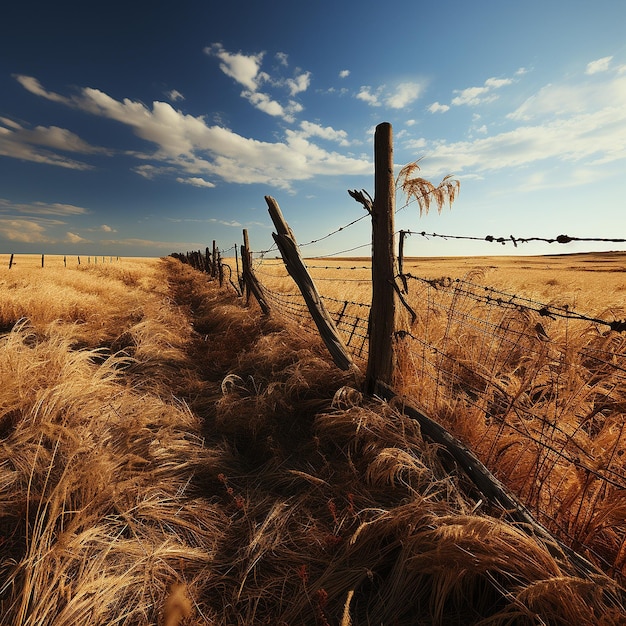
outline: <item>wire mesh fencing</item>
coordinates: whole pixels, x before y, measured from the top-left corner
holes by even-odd
[[[398,305],[403,322],[399,324],[395,340],[398,361],[396,389],[466,443],[494,474],[522,500],[539,522],[615,576],[626,576],[626,341],[624,321],[616,317],[603,318],[501,291],[467,279],[423,278],[407,274],[403,276],[405,306]],[[309,267],[327,307],[356,363],[367,361],[370,284],[367,264],[327,265],[314,260]],[[279,262],[259,261],[256,266],[266,294],[278,311],[314,333],[302,297],[289,284],[289,277]]]

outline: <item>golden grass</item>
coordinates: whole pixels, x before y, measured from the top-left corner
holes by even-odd
[[[197,624],[400,624],[622,624],[626,618],[617,587],[609,578],[582,579],[567,559],[557,559],[538,541],[501,519],[502,513],[475,499],[471,485],[450,470],[444,454],[423,439],[416,423],[351,388],[352,377],[333,368],[320,341],[277,317],[263,319],[253,305],[247,310],[237,297],[175,260],[37,271],[37,283],[2,274],[0,317],[4,331],[0,340],[0,625]]]
[[[480,302],[484,285],[496,290],[490,297],[508,300],[504,293],[522,296],[538,310],[546,303],[609,321],[626,319],[626,252],[538,257],[493,257],[404,259],[404,273],[427,279],[450,279],[434,284],[408,279],[405,298],[418,317],[412,323],[408,310],[400,306],[400,328],[407,332],[398,341],[399,366],[395,386],[471,446],[498,476],[518,494],[541,521],[566,542],[618,576],[626,576],[626,524],[623,512],[623,490],[626,485],[626,469],[623,463],[626,446],[624,379],[626,338],[604,326],[586,321],[552,319],[520,306],[506,307]],[[365,327],[369,309],[354,305],[371,301],[369,260],[353,259],[309,259],[310,271],[349,348],[363,368],[365,362],[358,358],[362,340],[353,334],[357,316]],[[295,289],[280,260],[265,260],[257,263],[258,278],[272,291],[290,293]],[[307,316],[293,308],[294,298],[275,297],[277,311],[289,304],[289,317]]]

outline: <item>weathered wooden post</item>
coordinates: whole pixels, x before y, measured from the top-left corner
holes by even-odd
[[[9,269],[11,269],[13,264],[14,255],[13,252],[10,256],[9,265]]]
[[[42,254],[41,257],[41,267],[44,268],[44,254]]]
[[[315,324],[336,365],[341,369],[347,370],[355,366],[338,332],[334,322],[327,310],[303,261],[293,233],[284,219],[279,206],[275,199],[270,196],[265,196],[270,215],[277,231],[272,235],[280,251],[287,270],[296,283],[300,290]]]
[[[374,140],[375,190],[371,212],[372,222],[372,303],[369,324],[369,351],[365,382],[365,393],[374,394],[377,381],[393,387],[394,368],[396,360],[394,346],[396,311],[395,289],[396,261],[394,245],[395,199],[395,182],[393,170],[393,141],[391,124],[384,122],[376,127]]]
[[[238,253],[238,247],[236,243],[234,244],[235,254],[236,265],[237,281],[242,297],[245,290],[245,286],[242,275],[240,273]]]
[[[214,279],[217,275],[217,249],[216,242],[217,241],[213,240],[212,245],[212,249],[213,253],[212,256],[211,275]]]
[[[250,295],[250,290],[246,282],[247,265],[249,264],[249,258],[247,250],[249,245],[247,229],[243,229],[243,243],[240,249],[241,253],[242,269],[242,275],[241,279],[242,285],[242,294],[246,299],[246,305],[249,301]]]
[[[220,287],[223,287],[224,277],[224,273],[222,261],[221,256],[221,254],[218,247],[217,252],[217,263],[218,271],[217,269],[219,282]]]
[[[243,272],[243,279],[246,286],[249,300],[249,294],[252,293],[257,300],[264,314],[269,314],[270,308],[266,301],[261,287],[256,278],[252,269],[252,254],[249,245],[248,233],[247,229],[243,229],[243,234],[244,244],[241,249]]]

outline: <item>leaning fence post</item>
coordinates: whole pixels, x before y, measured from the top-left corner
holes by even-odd
[[[9,265],[9,269],[11,269],[13,264],[14,255],[13,252],[10,256]]]
[[[272,235],[281,253],[287,270],[298,286],[321,336],[335,363],[340,369],[347,370],[355,366],[338,332],[334,322],[328,312],[302,259],[294,235],[284,219],[279,206],[275,199],[270,196],[265,196],[270,215],[277,231]]]
[[[249,246],[248,232],[247,229],[243,229],[243,234],[244,244],[241,249],[243,270],[243,279],[247,288],[248,298],[250,293],[254,295],[258,302],[264,314],[269,314],[270,308],[266,301],[261,287],[252,269],[251,264],[252,255]]]
[[[393,145],[391,124],[385,122],[376,126],[374,143],[375,181],[375,192],[371,210],[372,224],[372,302],[369,326],[369,351],[365,382],[365,391],[370,394],[375,393],[377,380],[392,387],[395,363],[394,338],[396,313],[395,284],[396,263],[394,243],[395,184],[393,169]]]

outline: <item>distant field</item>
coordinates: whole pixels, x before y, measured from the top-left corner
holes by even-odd
[[[595,253],[541,256],[426,257],[411,257],[404,260],[402,272],[426,279],[443,277],[458,278],[471,277],[473,282],[532,299],[583,309],[586,313],[597,314],[609,308],[626,308],[626,252]],[[370,298],[370,259],[366,257],[340,258],[339,257],[305,259],[321,294],[331,297],[351,297],[367,303]],[[260,281],[270,288],[293,289],[293,281],[288,277],[281,259],[269,259],[255,262]],[[234,268],[234,258],[225,261]]]
[[[73,267],[80,265],[117,263],[125,260],[129,260],[135,262],[149,259],[152,257],[125,257],[105,255],[51,255],[45,254],[43,260],[44,264],[44,268]],[[42,254],[13,254],[12,269],[27,268],[42,268]],[[12,254],[0,254],[0,269],[9,267]]]

